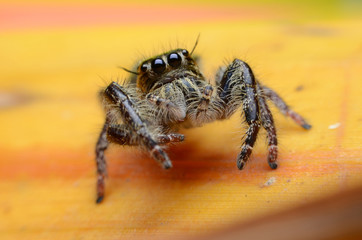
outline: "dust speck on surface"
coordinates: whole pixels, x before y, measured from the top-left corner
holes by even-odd
[[[305,88],[304,87],[303,85],[300,85],[296,87],[295,90],[296,91],[301,91]]]
[[[336,129],[337,128],[342,124],[338,122],[338,123],[333,124],[329,125],[328,129]]]
[[[261,187],[267,187],[272,185],[276,182],[276,178],[274,177],[272,177],[268,179]]]
[[[31,95],[21,92],[0,92],[0,109],[3,109],[12,107],[24,104],[29,102],[33,100],[34,98],[34,96],[29,96]]]

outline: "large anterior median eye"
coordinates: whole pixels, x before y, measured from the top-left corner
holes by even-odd
[[[164,61],[160,58],[157,58],[153,60],[151,64],[152,70],[156,73],[161,73],[165,71],[166,67],[166,65]]]
[[[180,66],[181,64],[181,57],[176,53],[171,53],[168,57],[168,61],[169,65],[175,68]]]

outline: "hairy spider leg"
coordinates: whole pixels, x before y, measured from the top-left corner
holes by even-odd
[[[129,128],[126,124],[112,124],[108,127],[107,132],[107,138],[110,142],[115,143],[121,145],[138,145],[137,139],[134,137],[132,137],[133,135]]]
[[[290,117],[299,125],[305,129],[309,130],[312,127],[302,116],[290,109],[283,99],[275,92],[271,89],[265,86],[261,86],[264,97],[265,96],[273,102],[279,109],[283,114]]]
[[[183,134],[174,133],[170,133],[172,134],[160,135],[158,136],[158,140],[159,144],[165,144],[169,143],[180,142],[184,141],[185,138]]]
[[[172,163],[167,155],[161,148],[156,141],[152,138],[150,133],[146,125],[140,117],[132,101],[120,85],[114,82],[113,82],[105,89],[105,96],[118,106],[121,114],[121,117],[125,124],[127,124],[134,134],[136,134],[139,139],[141,145],[145,147],[150,153],[153,158],[157,161],[166,169],[172,167]]]
[[[249,127],[246,133],[244,142],[241,148],[241,152],[239,154],[237,158],[237,166],[241,171],[249,159],[249,158],[252,152],[253,147],[257,138],[258,133],[260,128],[260,123],[257,121],[252,120],[254,121],[248,122],[249,126]]]
[[[273,169],[275,169],[278,167],[277,160],[278,150],[278,146],[276,130],[273,117],[268,105],[264,97],[261,92],[261,88],[259,83],[257,81],[258,98],[258,102],[260,109],[260,118],[262,125],[267,132],[268,144],[268,162],[269,166]]]
[[[104,153],[108,146],[107,134],[107,130],[110,122],[110,115],[111,114],[107,113],[106,119],[102,129],[100,135],[96,144],[96,154],[97,176],[97,184],[96,188],[97,194],[97,198],[96,202],[99,203],[103,200],[104,196],[105,183],[104,182],[105,176],[107,175],[106,162],[105,156]]]
[[[120,145],[139,145],[139,144],[136,138],[134,138],[134,134],[128,129],[126,125],[114,124],[113,124],[108,127],[107,133],[107,137],[109,141]],[[184,139],[184,135],[176,133],[171,133],[169,134],[161,134],[157,136],[157,143],[160,144],[164,144],[176,142],[182,142]]]
[[[106,161],[104,153],[108,146],[108,143],[111,142],[121,145],[139,145],[136,138],[134,138],[132,133],[127,127],[127,125],[114,124],[110,124],[110,113],[107,113],[106,121],[103,127],[100,135],[96,145],[96,152],[97,174],[97,188],[96,186],[97,194],[97,198],[96,203],[101,203],[104,197],[105,185],[105,177],[107,174]],[[162,144],[166,144],[172,142],[180,142],[184,140],[184,135],[180,134],[169,134],[165,135],[159,135],[157,143]]]
[[[237,159],[237,166],[240,170],[244,167],[250,156],[258,134],[261,125],[259,115],[260,111],[259,110],[258,98],[255,79],[251,69],[246,63],[236,58],[227,68],[224,73],[223,77],[220,82],[219,97],[224,101],[225,107],[225,113],[224,118],[229,117],[238,107],[242,102],[242,106],[247,124],[248,123],[249,127],[246,133],[243,145]]]

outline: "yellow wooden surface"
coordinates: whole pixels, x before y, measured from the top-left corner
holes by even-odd
[[[20,4],[0,2],[2,20],[0,29],[0,239],[155,239],[203,233],[222,228],[236,221],[244,221],[301,204],[351,188],[362,185],[362,110],[362,78],[362,19],[358,17],[358,4],[338,2],[323,4],[239,4],[229,1],[224,4],[175,5],[167,2],[158,5],[113,3],[43,4]],[[266,163],[265,133],[260,137],[249,164],[243,171],[237,170],[235,161],[244,129],[239,114],[227,121],[210,124],[202,128],[184,131],[187,140],[167,150],[175,165],[170,171],[163,170],[150,158],[136,149],[113,146],[107,151],[109,174],[106,184],[106,198],[100,206],[95,204],[95,177],[94,146],[103,121],[103,113],[97,98],[97,91],[111,81],[128,77],[127,73],[120,70],[117,66],[132,67],[135,60],[176,47],[191,49],[199,32],[202,36],[195,53],[203,57],[202,65],[205,75],[211,80],[218,66],[238,57],[247,61],[261,81],[276,90],[295,110],[303,115],[314,127],[306,132],[273,108],[280,142],[279,168],[273,172]],[[104,8],[114,10],[129,9],[136,16],[103,21],[108,15]],[[88,16],[84,22],[55,11],[59,6],[71,9],[81,16]],[[158,20],[152,20],[154,9],[166,10]],[[26,15],[36,9],[41,12],[37,15]],[[99,10],[101,16],[92,17]],[[60,20],[53,22],[60,13]]]

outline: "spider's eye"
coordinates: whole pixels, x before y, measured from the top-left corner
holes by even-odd
[[[153,60],[151,66],[153,71],[157,73],[161,73],[165,71],[166,67],[166,65],[164,61],[160,58],[157,58]]]
[[[181,62],[181,57],[176,53],[171,53],[168,57],[168,61],[169,65],[175,68],[179,66],[180,66]]]
[[[140,69],[142,72],[146,72],[148,68],[146,63],[142,64],[142,65]]]
[[[189,57],[189,53],[185,48],[183,51],[182,49],[182,54],[187,57],[188,55]]]

